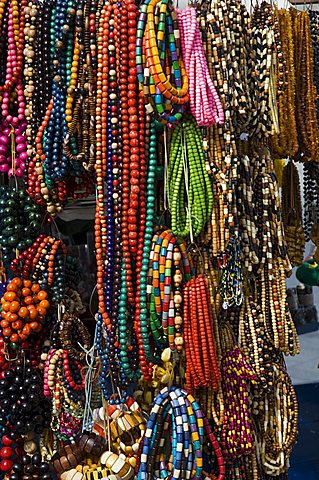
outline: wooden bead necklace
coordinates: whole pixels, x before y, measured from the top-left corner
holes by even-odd
[[[251,38],[249,16],[247,10],[242,4],[229,0],[220,2],[201,2],[199,22],[211,76],[213,80],[223,106],[225,119],[223,127],[214,127],[204,133],[207,155],[207,169],[214,181],[213,186],[214,202],[211,222],[212,226],[211,231],[214,256],[224,251],[231,235],[237,231],[237,210],[235,192],[235,188],[237,176],[237,149],[235,136],[247,131],[246,129],[251,113],[251,102],[248,78],[246,73],[249,69],[248,61]],[[233,20],[230,21],[230,10]]]
[[[268,390],[273,375],[272,366],[274,361],[279,361],[281,355],[279,351],[274,348],[272,344],[267,338],[264,315],[260,307],[255,304],[252,297],[246,297],[241,309],[239,321],[239,332],[240,346],[243,352],[249,361],[255,372],[257,377],[256,379],[257,383],[256,388],[260,386],[264,389]]]
[[[55,303],[58,303],[62,301],[64,295],[65,281],[65,271],[66,247],[62,240],[41,234],[31,246],[11,262],[11,270],[17,274],[21,274],[24,279],[29,279],[36,280],[40,284],[42,288],[51,292],[54,296]]]
[[[296,117],[299,149],[298,158],[302,161],[317,161],[318,157],[318,132],[316,108],[316,92],[314,83],[313,68],[313,51],[311,41],[310,23],[308,13],[291,9],[290,11],[293,28],[293,34],[295,62],[296,98]],[[299,48],[301,44],[305,45],[304,49]]]
[[[297,425],[298,405],[295,392],[290,379],[286,371],[279,365],[273,365],[273,391],[271,396],[266,395],[265,399],[261,404],[261,409],[260,414],[262,417],[263,432],[260,438],[259,443],[262,468],[266,474],[273,476],[286,472],[288,468],[289,455],[292,447],[295,442],[297,434]]]
[[[294,48],[292,23],[290,13],[285,9],[278,9],[276,13],[281,41],[281,46],[286,68],[285,75],[286,88],[282,92],[277,102],[280,132],[272,136],[271,142],[272,144],[272,152],[275,157],[281,158],[294,157],[298,151],[298,145],[297,130],[295,114],[296,92],[295,77]],[[279,74],[278,70],[279,66],[277,64],[276,69],[276,78]]]
[[[288,256],[291,263],[292,267],[300,265],[302,263],[305,249],[305,237],[302,224],[302,210],[300,188],[299,176],[297,168],[293,162],[290,160],[283,170],[281,198],[282,200],[282,213],[284,228],[286,242],[287,244]]]
[[[259,272],[259,277],[255,287],[255,297],[257,304],[261,306],[265,321],[265,327],[267,336],[276,349],[278,349],[287,355],[294,355],[299,353],[300,349],[297,333],[289,311],[287,303],[285,278],[286,278],[283,260],[279,259],[275,262],[264,266]]]
[[[318,72],[318,68],[319,46],[319,28],[318,15],[315,11],[311,10],[307,13],[309,13],[309,17],[311,33],[311,38],[314,57],[313,59],[314,73],[314,77],[313,79],[316,87],[317,93],[319,89]],[[319,118],[319,111],[319,103],[317,98],[316,106],[317,116],[317,122]]]
[[[222,427],[222,435],[223,453],[227,458],[232,459],[242,455],[246,455],[253,452],[255,438],[254,440],[252,418],[249,406],[249,400],[248,385],[255,382],[256,376],[247,360],[241,352],[238,346],[234,345],[231,349],[226,351],[222,358],[221,367],[222,387],[224,396],[225,408],[225,420]]]
[[[71,73],[67,94],[65,116],[68,127],[68,131],[64,141],[64,151],[68,159],[74,162],[80,162],[86,170],[93,171],[95,159],[95,102],[94,79],[96,72],[96,38],[95,31],[96,1],[87,2],[85,10],[79,7],[76,11],[75,22],[77,34],[74,45]]]
[[[77,316],[65,312],[62,317],[58,325],[59,330],[60,334],[59,336],[62,348],[67,351],[69,356],[73,359],[84,360],[87,352],[90,347],[90,336],[89,332],[87,328]],[[80,349],[76,348],[74,344],[76,338],[81,347]]]
[[[318,203],[319,195],[319,165],[315,162],[305,162],[303,166],[303,170],[304,186],[303,190],[304,206],[304,219],[303,223],[304,231],[306,236],[306,240],[310,239],[310,235],[313,227],[318,223],[319,213]]]
[[[50,302],[47,300],[48,294],[40,288],[39,284],[33,283],[29,280],[22,280],[18,277],[14,277],[8,284],[5,293],[1,300],[2,307],[1,318],[1,328],[4,341],[13,349],[16,349],[27,340],[30,334],[40,332],[42,328],[47,313],[50,307]]]
[[[37,34],[37,27],[39,11],[37,2],[33,1],[28,3],[25,9],[25,27],[24,32],[25,36],[24,61],[24,70],[25,82],[24,93],[26,106],[25,113],[27,123],[26,134],[28,142],[28,148],[27,152],[28,156],[27,160],[33,157],[35,153],[34,148],[33,135],[34,133],[32,129],[35,122],[34,116],[36,112],[34,110],[33,98],[35,87],[34,89],[35,65],[36,60],[35,53],[35,47],[37,42],[36,38]]]
[[[240,260],[241,253],[240,250],[240,244],[236,237],[232,237],[229,242],[225,251],[225,265],[222,266],[222,275],[219,286],[222,304],[222,308],[226,309],[232,307],[233,305],[240,306],[243,300],[243,277],[241,269]]]
[[[76,360],[72,361],[67,352],[62,349],[51,348],[47,356],[44,372],[44,395],[48,398],[52,398],[52,408],[51,427],[57,438],[62,440],[66,440],[78,433],[81,427],[81,420],[83,416],[82,396],[84,391],[84,378],[82,375],[82,364]]]
[[[256,162],[251,158],[246,155],[242,155],[240,158],[239,173],[241,180],[240,184],[238,186],[238,208],[240,231],[240,242],[243,265],[247,272],[251,272],[254,265],[258,264],[259,260],[258,255],[259,253],[258,248],[257,229],[254,204],[254,194],[256,170],[255,171]]]
[[[252,70],[250,73],[254,91],[253,105],[253,115],[249,126],[250,134],[254,143],[264,143],[266,138],[271,134],[275,133],[279,134],[279,129],[277,105],[277,97],[281,92],[284,86],[284,72],[285,70],[280,38],[278,30],[277,20],[271,5],[263,0],[260,6],[255,7],[252,18],[252,35],[253,53]],[[275,88],[275,67],[278,63],[277,92]]]

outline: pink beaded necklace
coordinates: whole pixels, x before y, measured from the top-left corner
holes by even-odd
[[[196,17],[196,12],[193,7],[189,7],[183,10],[177,10],[178,23],[181,35],[181,41],[184,63],[189,81],[190,109],[199,126],[210,126],[213,124],[224,124],[224,113],[220,99],[210,76],[202,43],[201,36]]]
[[[11,4],[9,9],[8,30],[8,52],[6,70],[6,85],[12,84],[12,88],[5,88],[1,107],[2,115],[2,121],[0,125],[0,172],[21,177],[24,175],[25,163],[28,157],[27,150],[27,140],[25,133],[27,124],[25,118],[25,100],[21,74],[18,70],[19,62],[18,63],[19,47],[15,42],[13,19],[13,9]],[[16,91],[16,99],[18,104],[17,115],[11,115],[10,98],[15,87]],[[22,5],[21,11],[25,8]],[[21,29],[24,23],[22,22]]]

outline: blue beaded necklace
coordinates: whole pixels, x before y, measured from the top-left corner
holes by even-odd
[[[141,460],[137,476],[137,480],[149,480],[170,478],[178,480],[182,470],[187,477],[198,480],[202,477],[203,465],[204,427],[203,415],[198,404],[192,396],[182,389],[174,387],[168,388],[166,387],[157,395],[147,423],[141,454]],[[172,458],[172,472],[168,471],[168,461],[163,460],[170,457],[170,449]],[[171,442],[168,431],[171,423]]]

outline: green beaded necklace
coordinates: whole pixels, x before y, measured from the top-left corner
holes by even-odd
[[[182,237],[190,235],[191,239],[198,236],[201,232],[212,212],[213,198],[212,190],[208,174],[206,170],[202,138],[200,129],[191,115],[185,115],[182,121],[174,130],[172,137],[169,155],[168,172],[168,189],[172,228],[175,235]]]

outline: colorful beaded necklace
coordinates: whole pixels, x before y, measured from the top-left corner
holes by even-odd
[[[161,121],[170,125],[180,120],[184,105],[189,101],[188,86],[188,80],[180,53],[180,37],[176,13],[170,0],[163,0],[159,9],[157,0],[146,0],[140,7],[140,15],[137,27],[136,54],[136,66],[138,79],[144,95],[144,100],[147,113],[153,113]]]

